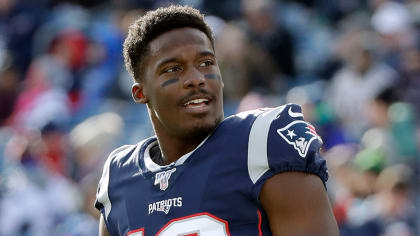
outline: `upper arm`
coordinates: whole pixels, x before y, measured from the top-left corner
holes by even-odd
[[[323,184],[320,178],[314,175],[298,172],[286,172],[274,176],[268,179],[263,186],[260,195],[260,201],[268,217],[271,231],[275,235],[290,235],[295,236],[312,235],[335,236],[339,236],[338,228]]]
[[[108,231],[105,223],[103,217],[103,216],[101,213],[99,224],[99,236],[110,236],[109,232]]]

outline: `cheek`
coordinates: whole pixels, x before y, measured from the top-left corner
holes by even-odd
[[[218,81],[217,80],[217,84],[216,82],[212,87],[214,93],[218,95],[218,100],[223,101],[223,92],[224,84],[222,80]]]
[[[172,118],[169,116],[175,112],[173,111],[176,107],[176,103],[177,99],[176,98],[173,94],[169,93],[164,89],[161,88],[157,90],[156,91],[151,98],[151,104],[158,116],[164,116],[170,118]],[[166,114],[168,113],[169,115]]]

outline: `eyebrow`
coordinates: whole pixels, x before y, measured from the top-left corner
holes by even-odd
[[[215,57],[214,53],[210,51],[206,51],[208,50],[204,51],[203,51],[199,53],[199,56],[202,56],[200,57],[205,56],[210,56]]]
[[[172,57],[164,59],[162,61],[158,62],[157,67],[155,68],[159,68],[163,65],[169,63],[176,62],[179,60],[175,57]],[[204,51],[203,51],[198,54],[200,58],[201,57],[206,56],[210,56],[215,57],[214,53],[210,51],[206,50]]]

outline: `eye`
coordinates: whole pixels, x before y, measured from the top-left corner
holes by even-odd
[[[207,60],[203,62],[198,66],[203,67],[207,67],[215,64],[214,63],[212,60]]]
[[[163,73],[173,73],[181,70],[181,68],[177,66],[172,66],[174,67],[170,67],[168,68],[163,70]]]

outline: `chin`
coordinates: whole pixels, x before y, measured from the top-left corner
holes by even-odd
[[[186,136],[188,136],[190,138],[203,138],[207,136],[212,132],[214,131],[214,130],[218,125],[221,121],[222,120],[218,118],[212,122],[205,123],[201,122],[198,124],[196,124],[189,128],[187,133]]]
[[[187,133],[186,136],[193,139],[202,138],[208,136],[215,128],[215,126],[213,125],[201,125],[199,126],[195,126],[190,128]]]

